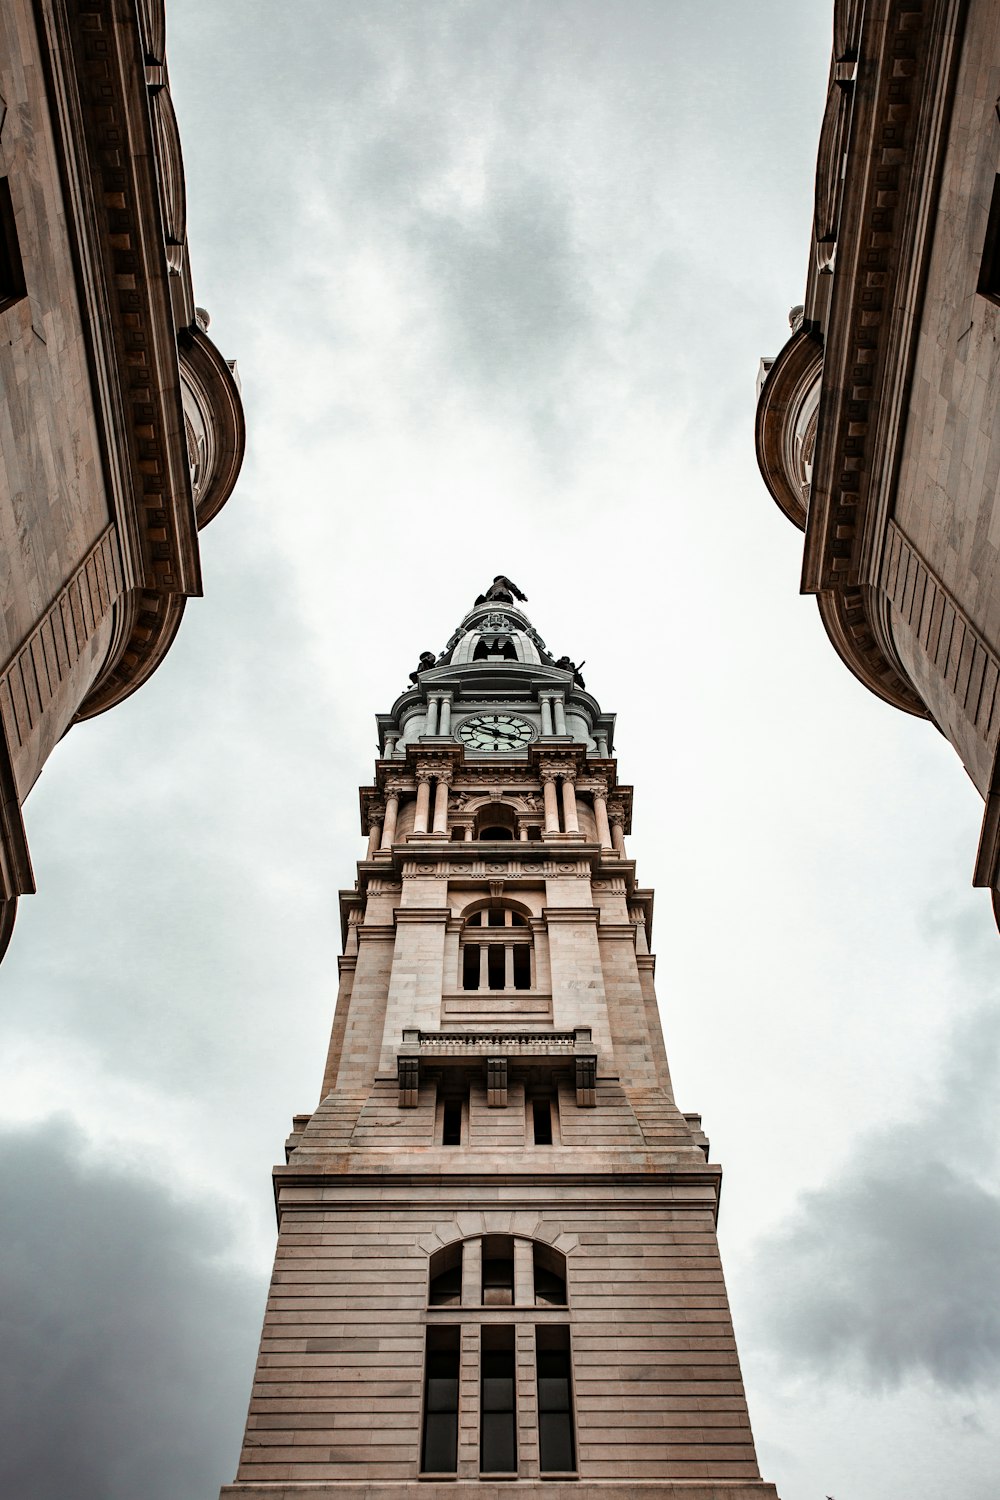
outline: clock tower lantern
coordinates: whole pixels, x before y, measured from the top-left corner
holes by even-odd
[[[458,1487],[489,1498],[515,1493],[589,1500],[778,1500],[759,1476],[715,1234],[720,1178],[698,1116],[679,1111],[673,1096],[653,987],[652,892],[639,886],[626,847],[633,793],[618,782],[613,727],[569,657],[554,658],[524,612],[525,595],[499,574],[437,656],[426,651],[390,713],[378,717],[380,749],[374,784],[361,790],[361,820],[369,845],[353,888],[341,893],[343,943],[338,1001],[318,1107],[296,1119],[275,1184],[280,1236],[238,1477],[225,1499],[447,1500]]]

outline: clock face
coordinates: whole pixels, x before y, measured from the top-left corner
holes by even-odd
[[[457,729],[457,736],[469,749],[478,752],[509,752],[523,749],[534,737],[534,732],[529,722],[518,716],[506,713],[478,714],[465,720]]]

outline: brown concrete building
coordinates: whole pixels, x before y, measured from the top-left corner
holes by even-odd
[[[373,785],[361,789],[361,820],[370,841],[354,887],[341,893],[343,940],[339,996],[318,1108],[295,1120],[285,1165],[274,1170],[280,1234],[242,1456],[226,1500],[451,1496],[463,1482],[485,1498],[518,1493],[625,1500],[647,1495],[702,1500],[777,1500],[759,1477],[716,1238],[720,1169],[711,1163],[699,1116],[681,1112],[673,1096],[653,985],[652,892],[640,887],[626,850],[633,791],[617,781],[613,716],[603,712],[568,658],[554,659],[524,613],[516,587],[500,577],[464,619],[439,657],[425,653],[408,689],[378,721],[381,753]]]
[[[987,804],[974,882],[992,888],[997,910],[1000,855],[1000,410],[1000,8],[990,0],[843,0],[835,6],[833,58],[817,168],[816,204],[804,305],[792,310],[792,336],[776,360],[763,362],[757,421],[757,455],[766,484],[789,519],[805,533],[801,590],[814,594],[831,641],[852,672],[887,704],[930,719],[952,743]]]
[[[55,744],[75,721],[103,712],[139,687],[158,666],[176,634],[187,597],[201,592],[198,532],[227,500],[239,471],[245,437],[235,373],[207,336],[208,316],[194,306],[186,237],[183,171],[165,61],[163,6],[156,0],[8,0],[0,9],[0,607],[0,955],[9,941],[18,896],[34,888],[20,808]]]

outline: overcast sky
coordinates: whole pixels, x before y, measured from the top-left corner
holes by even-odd
[[[504,570],[528,593],[530,616],[555,653],[587,660],[587,687],[617,715],[620,774],[636,786],[632,853],[656,895],[657,982],[678,1102],[701,1112],[725,1176],[720,1232],[761,1466],[785,1500],[996,1500],[1000,1382],[997,937],[987,897],[969,887],[982,806],[955,755],[934,729],[878,703],[840,664],[798,582],[802,542],[763,489],[752,452],[757,358],[778,352],[804,285],[815,157],[829,63],[831,0],[363,0],[169,0],[169,63],[185,154],[194,281],[219,346],[241,369],[250,445],[238,491],[202,538],[205,585],[164,665],[136,697],[62,742],[25,808],[39,894],[24,901],[0,981],[0,1163],[5,1362],[0,1492],[28,1500],[208,1500],[235,1472],[274,1237],[270,1176],[293,1113],[315,1106],[336,988],[337,898],[362,851],[356,787],[371,780],[375,712],[389,708],[422,649],[439,650],[487,580]]]

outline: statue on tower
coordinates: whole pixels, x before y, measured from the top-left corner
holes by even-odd
[[[420,673],[433,667],[436,663],[436,658],[434,653],[429,651],[424,651],[420,653],[418,665],[414,671],[408,674],[409,681],[415,685],[418,683],[418,678]]]
[[[483,594],[477,597],[474,607],[490,602],[497,602],[513,605],[514,601],[527,602],[527,597],[506,575],[496,575],[490,588]]]

